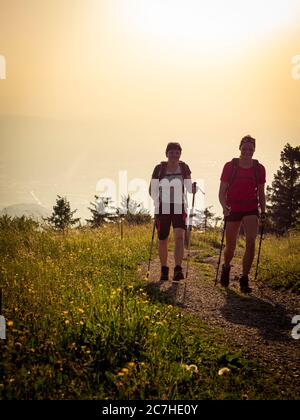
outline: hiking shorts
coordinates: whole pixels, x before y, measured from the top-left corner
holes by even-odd
[[[158,236],[159,240],[163,240],[167,239],[170,233],[171,224],[174,228],[172,229],[179,228],[186,230],[186,221],[187,215],[184,211],[182,214],[159,214],[155,216],[156,223],[156,227],[158,232]]]
[[[248,216],[254,215],[258,217],[259,217],[259,213],[257,209],[254,209],[254,210],[242,212],[231,212],[229,216],[226,217],[226,221],[229,222],[237,222],[242,221],[243,217]]]

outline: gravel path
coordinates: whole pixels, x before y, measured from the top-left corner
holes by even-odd
[[[173,302],[207,323],[210,327],[222,330],[223,339],[230,349],[237,351],[246,358],[257,359],[277,375],[282,385],[286,381],[293,381],[295,388],[299,390],[298,398],[300,398],[300,340],[293,339],[291,335],[292,329],[292,318],[296,315],[300,315],[300,308],[299,295],[273,290],[253,281],[249,282],[253,290],[251,295],[241,294],[239,290],[238,275],[240,271],[240,266],[232,267],[230,286],[227,291],[219,285],[214,286],[214,276],[217,259],[212,257],[205,260],[212,270],[201,272],[201,265],[190,264],[188,279],[177,283],[171,281],[165,282],[160,282],[160,264],[158,258],[151,263],[151,271],[149,281],[152,287],[158,289]],[[168,263],[172,275],[174,264],[173,259],[170,255]],[[191,257],[196,256],[197,252],[192,250]],[[186,261],[183,268],[186,269]]]

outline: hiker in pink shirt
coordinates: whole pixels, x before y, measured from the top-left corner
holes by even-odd
[[[239,148],[241,156],[225,164],[221,177],[221,181],[219,193],[219,199],[222,206],[224,215],[226,222],[226,247],[224,253],[224,262],[220,282],[223,287],[229,287],[230,269],[230,264],[234,256],[238,234],[242,223],[246,239],[246,248],[243,260],[243,272],[239,279],[241,292],[250,293],[249,280],[249,275],[255,254],[255,243],[258,230],[258,225],[259,217],[265,220],[266,214],[266,203],[265,194],[266,172],[264,166],[257,161],[253,159],[256,143],[255,139],[248,135],[242,139]]]

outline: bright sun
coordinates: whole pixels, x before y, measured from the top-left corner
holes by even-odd
[[[257,39],[272,32],[288,22],[295,12],[295,8],[299,10],[299,0],[127,0],[118,3],[118,12],[124,27],[136,36],[147,37],[148,41],[153,41],[158,44],[167,44],[187,48],[194,48],[198,46],[202,49],[215,47],[226,48]]]

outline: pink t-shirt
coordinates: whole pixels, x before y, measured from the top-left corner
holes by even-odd
[[[250,211],[258,209],[257,188],[254,167],[248,168],[243,168],[239,166],[234,180],[227,192],[226,204],[231,207],[231,212],[241,212]],[[226,182],[230,182],[230,178],[232,173],[232,161],[226,163],[222,172],[221,181]],[[259,164],[258,171],[258,184],[261,185],[266,183],[266,172],[263,165]]]

